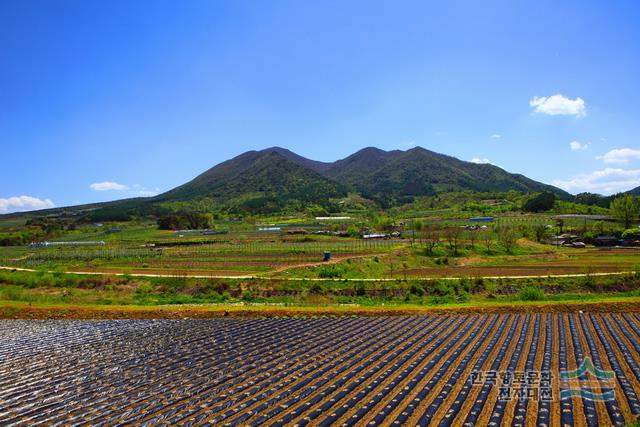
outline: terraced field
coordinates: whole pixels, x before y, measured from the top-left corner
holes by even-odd
[[[88,424],[93,425],[450,425],[622,425],[640,415],[640,315],[630,314],[515,314],[383,317],[129,321],[2,321],[0,329],[0,425]],[[587,369],[572,375],[581,366]]]
[[[53,246],[44,248],[21,248],[17,249],[0,247],[0,265],[21,268],[52,269],[62,269],[70,271],[117,272],[140,274],[220,275],[229,276],[238,276],[258,274],[279,271],[290,268],[322,263],[324,251],[331,251],[333,261],[369,256],[382,255],[408,243],[397,240],[364,241],[360,240],[341,240],[336,238],[319,241],[286,241],[235,243],[214,243],[187,245],[164,245],[156,247],[143,247],[138,243],[124,243],[100,245],[87,247],[67,246]]]

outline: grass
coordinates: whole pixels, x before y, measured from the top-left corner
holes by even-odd
[[[550,304],[619,301],[634,301],[640,299],[640,275],[614,276],[593,276],[565,278],[510,279],[412,280],[397,280],[385,282],[356,282],[344,280],[308,281],[304,280],[286,281],[259,279],[200,279],[185,277],[152,278],[131,276],[83,275],[38,272],[0,271],[0,300],[34,304],[88,306],[146,306],[206,304],[213,305],[256,304],[266,306],[275,304],[287,307],[309,306],[402,307],[488,307],[499,305],[538,303]]]
[[[419,240],[368,241],[324,235],[296,235],[256,232],[256,221],[222,222],[216,228],[229,230],[229,234],[205,236],[190,232],[181,237],[171,231],[158,230],[154,223],[142,222],[110,223],[98,228],[89,224],[63,234],[58,240],[104,240],[108,244],[97,247],[53,247],[37,249],[22,247],[0,247],[0,265],[40,269],[35,273],[0,271],[0,300],[34,304],[90,306],[167,306],[256,304],[264,306],[274,304],[290,307],[332,306],[383,307],[464,307],[536,303],[596,302],[616,298],[626,301],[638,298],[639,276],[518,279],[509,280],[470,278],[462,280],[424,280],[419,277],[463,276],[466,270],[469,276],[483,273],[481,267],[495,267],[494,276],[509,275],[509,268],[578,266],[581,273],[592,273],[604,269],[630,271],[640,264],[640,251],[620,251],[578,250],[539,244],[522,237],[510,253],[494,240],[489,251],[482,241],[460,241],[455,252],[445,238],[431,254]],[[260,218],[259,223],[320,227],[305,216]],[[531,225],[551,222],[548,215],[501,218],[498,222]],[[465,224],[469,213],[446,208],[439,213],[450,216],[443,221],[453,224]],[[259,276],[265,279],[202,279],[183,277],[190,274]],[[75,275],[62,273],[69,270],[129,273],[130,277],[102,275]],[[171,275],[176,277],[157,278],[134,276],[133,272]],[[331,263],[321,263],[323,250],[331,250],[335,257]],[[350,280],[387,279],[383,282],[359,282]],[[123,230],[118,233],[106,233],[115,225]]]

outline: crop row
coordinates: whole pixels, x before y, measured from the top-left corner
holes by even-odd
[[[350,318],[230,319],[166,321],[0,321],[0,425],[98,424],[105,425],[455,425],[622,425],[640,416],[640,317],[636,314],[515,314]],[[560,377],[577,370],[577,377],[569,380]]]

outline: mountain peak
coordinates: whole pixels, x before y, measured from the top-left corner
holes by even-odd
[[[328,169],[331,164],[323,162],[312,160],[299,155],[285,148],[277,146],[273,146],[259,151],[258,153],[265,154],[271,153],[275,153],[295,163],[304,167],[312,170],[318,173],[322,173]]]

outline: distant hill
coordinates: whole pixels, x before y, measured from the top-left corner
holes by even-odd
[[[640,196],[640,186],[628,191],[627,193],[636,196]]]
[[[330,163],[311,160],[280,147],[272,147],[264,150],[247,152],[213,167],[187,183],[154,197],[131,199],[88,205],[39,211],[36,215],[90,213],[91,218],[157,215],[168,210],[183,209],[244,211],[254,213],[303,210],[312,205],[328,208],[336,205],[331,201],[345,196],[351,191],[378,202],[383,207],[393,203],[400,203],[413,196],[423,196],[452,191],[499,192],[513,190],[521,192],[550,191],[564,199],[571,199],[572,195],[555,187],[532,180],[522,175],[510,173],[491,164],[475,164],[418,147],[405,151],[386,151],[372,147],[365,148],[343,159]],[[631,191],[640,192],[640,188]]]

